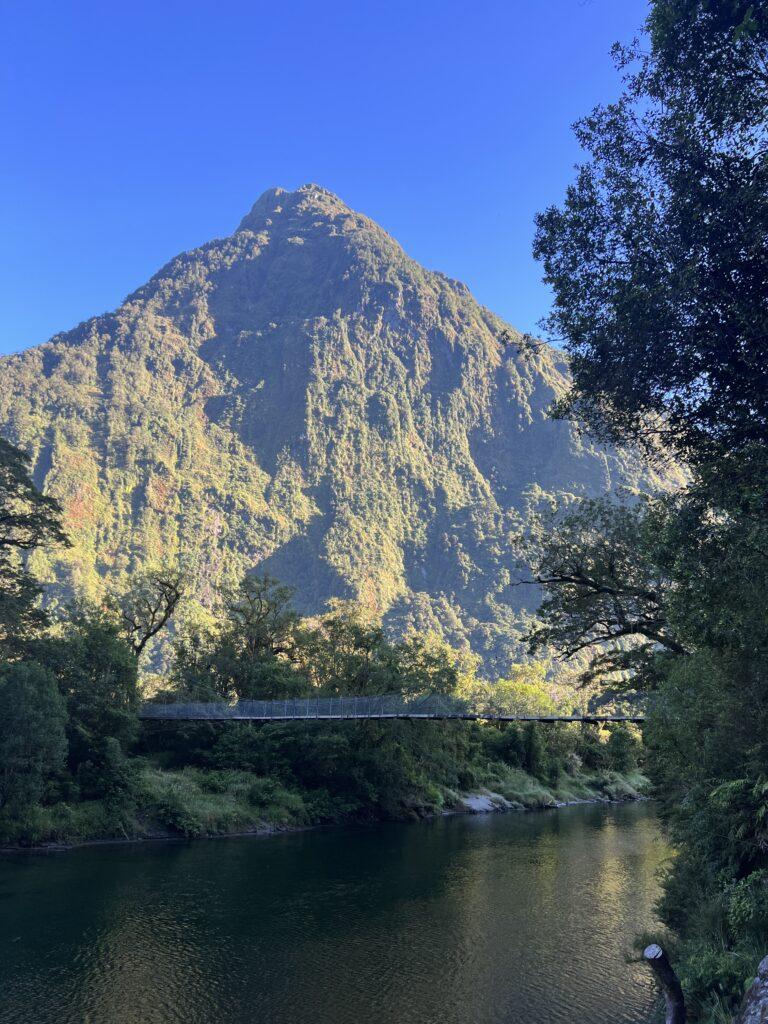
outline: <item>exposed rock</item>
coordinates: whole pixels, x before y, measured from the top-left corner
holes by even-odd
[[[757,975],[745,998],[741,1011],[736,1019],[735,1024],[768,1024],[768,955],[759,964]]]
[[[460,798],[460,803],[463,809],[470,813],[482,813],[506,811],[518,808],[522,805],[515,805],[500,794],[487,790],[483,790],[476,793],[466,794]]]

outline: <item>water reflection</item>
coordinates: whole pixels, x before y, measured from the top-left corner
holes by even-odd
[[[646,973],[623,959],[637,931],[651,924],[656,867],[665,855],[649,805],[618,807],[578,807],[545,814],[456,817],[423,824],[321,831],[273,838],[84,849],[65,854],[5,857],[0,862],[0,1024],[172,1024],[254,1024],[535,1024],[539,1022],[637,1024],[648,1020],[652,994]]]

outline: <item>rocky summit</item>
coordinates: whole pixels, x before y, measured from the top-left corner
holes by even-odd
[[[521,621],[537,600],[530,588],[516,587],[508,539],[530,505],[552,494],[596,495],[622,486],[642,491],[666,484],[631,456],[592,445],[572,425],[549,421],[545,411],[567,385],[567,369],[559,352],[546,346],[520,350],[520,334],[475,301],[464,284],[417,265],[384,230],[321,187],[309,184],[293,192],[271,189],[258,200],[232,235],[176,257],[112,313],[94,318],[40,346],[0,360],[0,432],[33,454],[36,481],[62,501],[73,547],[36,556],[34,567],[49,583],[52,597],[80,593],[90,597],[142,567],[181,561],[193,579],[185,615],[202,616],[220,588],[256,567],[296,587],[298,608],[307,613],[320,612],[332,598],[353,599],[383,616],[392,629],[439,629],[453,642],[471,642],[493,675],[505,671]]]

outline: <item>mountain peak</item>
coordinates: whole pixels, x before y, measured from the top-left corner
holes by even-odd
[[[117,310],[56,337],[49,344],[0,361],[0,432],[30,452],[37,481],[61,502],[73,548],[52,552],[40,575],[55,581],[50,598],[69,600],[73,593],[99,601],[105,585],[120,587],[133,573],[158,564],[184,564],[190,577],[189,621],[203,622],[218,592],[255,567],[296,587],[298,608],[315,615],[335,598],[356,599],[397,631],[441,631],[455,644],[470,643],[484,658],[487,672],[504,675],[517,654],[516,637],[535,598],[510,585],[508,534],[518,529],[530,503],[548,495],[596,495],[619,486],[651,491],[665,483],[624,454],[599,450],[565,423],[549,421],[545,411],[567,386],[560,357],[546,347],[525,359],[499,336],[513,330],[475,302],[465,287],[418,266],[384,230],[323,187],[309,183],[293,191],[272,187],[258,199],[236,233],[174,258]]]
[[[329,190],[315,183],[306,183],[292,192],[279,187],[270,188],[260,196],[238,226],[237,231],[261,231],[278,216],[288,210],[294,213],[298,212],[332,216],[342,212],[352,212],[340,198]]]

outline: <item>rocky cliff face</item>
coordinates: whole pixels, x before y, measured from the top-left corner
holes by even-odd
[[[768,955],[759,964],[757,976],[746,995],[740,1012],[735,1019],[735,1024],[768,1024]]]
[[[544,411],[566,385],[566,367],[552,348],[521,356],[515,331],[475,301],[464,285],[418,266],[385,231],[320,187],[309,185],[290,193],[274,188],[261,197],[233,235],[175,258],[113,313],[94,318],[34,349],[0,360],[0,432],[33,453],[38,482],[63,501],[74,547],[37,562],[55,592],[98,593],[106,578],[119,578],[141,566],[182,558],[192,575],[197,601],[209,604],[215,588],[257,565],[296,587],[300,608],[318,612],[331,597],[354,598],[385,615],[394,628],[441,628],[453,640],[469,639],[487,658],[490,670],[502,671],[514,647],[515,626],[535,596],[511,585],[507,538],[530,500],[545,493],[598,494],[620,486],[646,490],[664,483],[630,457],[590,445],[569,426],[548,421]]]

